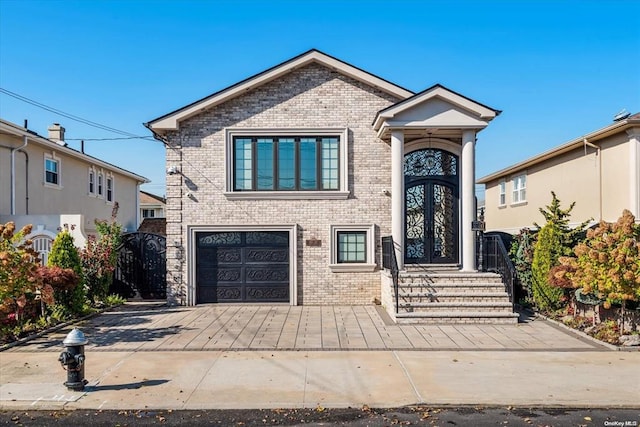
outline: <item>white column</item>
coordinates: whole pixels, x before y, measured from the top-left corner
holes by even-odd
[[[391,202],[392,235],[395,245],[395,251],[399,270],[404,269],[404,170],[403,166],[404,150],[404,135],[402,130],[393,130],[391,133]]]
[[[472,230],[472,221],[476,219],[475,202],[475,144],[476,134],[475,130],[464,130],[462,134],[461,179],[461,207],[462,211],[461,215],[462,249],[462,271],[476,271],[476,264],[475,234]]]

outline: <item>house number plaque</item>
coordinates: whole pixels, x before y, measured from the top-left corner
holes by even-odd
[[[321,247],[321,245],[322,241],[318,239],[307,239],[306,242],[306,246],[315,247]]]

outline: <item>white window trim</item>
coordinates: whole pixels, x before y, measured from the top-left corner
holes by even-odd
[[[511,180],[512,189],[511,194],[511,205],[513,206],[522,205],[527,203],[526,195],[527,185],[527,172],[516,175],[514,175]],[[525,183],[524,187],[516,189],[514,185],[517,179],[524,176],[525,178]],[[519,194],[523,189],[525,192],[525,198],[516,200],[514,196],[517,192],[520,198]]]
[[[498,205],[499,207],[503,207],[507,205],[507,188],[506,179],[501,179],[498,185]],[[504,196],[504,201],[502,200],[503,198]]]
[[[375,270],[377,266],[375,262],[375,224],[340,224],[340,225],[330,225],[331,253],[331,263],[329,266],[332,272],[336,273],[347,272],[370,272]],[[351,232],[349,231],[362,232],[366,232],[366,263],[338,263],[338,241],[337,236],[338,232]]]
[[[282,200],[335,199],[347,199],[350,193],[348,189],[348,128],[285,129],[269,128],[225,128],[225,179],[226,183],[224,196],[230,200],[255,200],[259,199],[272,200]],[[233,142],[234,138],[242,136],[336,136],[340,137],[339,156],[339,190],[300,191],[233,191]]]
[[[188,275],[187,292],[187,305],[192,306],[196,304],[196,243],[197,245],[196,233],[201,232],[235,232],[258,231],[287,231],[289,234],[289,269],[290,285],[289,289],[290,303],[293,306],[298,305],[297,290],[297,265],[298,261],[297,238],[297,224],[282,224],[280,225],[231,225],[209,226],[187,226],[187,266]],[[174,246],[179,246],[179,242],[175,242]]]
[[[51,153],[44,153],[43,168],[43,183],[45,187],[55,189],[63,189],[62,182],[62,159],[55,155],[55,151]],[[51,160],[57,162],[58,168],[57,167],[58,180],[58,184],[55,184],[47,182],[46,177],[47,170],[46,165],[47,160]]]

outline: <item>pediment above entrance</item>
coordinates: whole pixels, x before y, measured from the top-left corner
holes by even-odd
[[[490,121],[498,115],[501,111],[493,109],[454,92],[440,85],[436,85],[411,97],[378,112],[373,125],[380,138],[388,140],[391,129],[404,129],[408,131],[423,130],[436,134],[442,132],[450,134],[460,132],[464,129],[471,129],[480,130],[487,126]]]

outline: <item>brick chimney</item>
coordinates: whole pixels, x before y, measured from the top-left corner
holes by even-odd
[[[60,145],[65,146],[68,144],[64,141],[65,129],[58,123],[53,123],[48,129],[48,139],[55,142]]]

